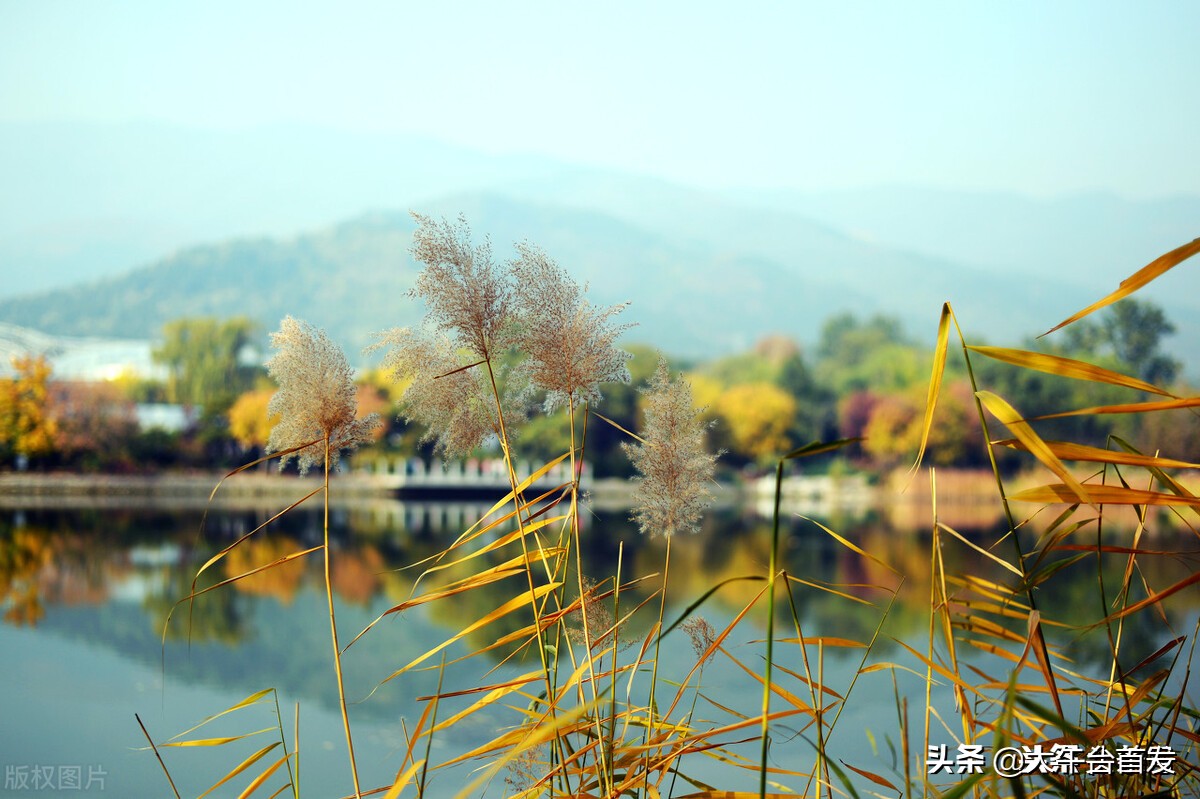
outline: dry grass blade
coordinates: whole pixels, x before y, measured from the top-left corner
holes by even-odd
[[[540,561],[558,554],[563,550],[554,548],[530,553],[528,557],[521,555],[515,557],[506,562],[460,579],[444,587],[410,599],[386,610],[373,620],[343,648],[343,653],[389,615],[400,613],[423,604],[444,599],[523,573],[526,565]]]
[[[860,648],[867,648],[866,644],[855,640],[829,636],[811,636],[813,637],[795,638],[780,637],[775,639],[779,643],[792,643],[805,645],[814,644],[820,644],[827,647]]]
[[[1044,440],[1044,444],[1058,457],[1063,460],[1097,462],[1151,468],[1200,469],[1200,464],[1189,462],[1143,455],[1139,453],[1124,453],[1066,441]],[[1002,446],[1018,450],[1029,451],[1024,443],[1015,439],[1006,439],[992,442],[997,446]]]
[[[811,714],[815,712],[811,705],[785,689],[773,680],[768,684],[771,692],[791,705],[798,711]],[[744,672],[761,685],[768,686],[763,676],[750,669],[739,661],[731,658],[734,663]],[[833,694],[839,702],[843,698],[826,686],[820,686],[824,692]]]
[[[1133,673],[1166,654],[1185,642],[1186,637],[1180,636],[1165,644],[1157,650],[1126,670],[1127,673]]]
[[[253,529],[244,534],[211,557],[198,569],[193,578],[191,587],[194,592],[199,576],[223,558],[236,547],[309,499],[324,491],[324,487],[320,486],[287,506]]]
[[[868,559],[872,562],[899,576],[899,572],[889,564],[859,547],[830,528],[815,519],[798,514],[798,517],[804,519],[817,526],[841,544],[859,555]]]
[[[1114,486],[1089,485],[1088,492],[1091,502],[1096,505],[1146,505],[1187,507],[1200,505],[1200,497],[1178,495],[1152,491]],[[1046,504],[1070,503],[1075,504],[1079,502],[1078,496],[1070,486],[1059,484],[1049,484],[1023,490],[1009,496],[1012,501]]]
[[[968,349],[990,358],[1023,368],[1074,379],[1104,383],[1165,396],[1173,396],[1164,390],[1144,381],[1082,361],[1043,353],[1000,347],[967,345]]]
[[[796,799],[796,793],[759,793],[755,791],[698,791],[694,793],[686,793],[677,799]]]
[[[944,374],[948,349],[951,309],[948,303],[944,303],[940,315],[932,371],[928,388],[926,406],[919,449],[915,460],[909,471],[910,480],[915,474],[921,463],[927,447]]]
[[[793,450],[782,456],[781,460],[792,460],[824,454],[840,449],[865,440],[861,437],[851,437],[836,440],[829,442],[815,441]]]
[[[282,744],[275,742],[261,749],[248,757],[240,764],[227,774],[211,787],[196,799],[202,799],[230,780],[237,776],[254,764],[271,751]]]
[[[843,760],[839,760],[843,766],[866,778],[876,784],[890,789],[896,791],[900,790],[895,785],[881,776],[872,772],[861,769],[847,763]]]
[[[445,720],[439,722],[430,731],[430,735],[452,727],[458,722],[476,712],[490,707],[498,700],[513,693],[518,691],[526,685],[542,678],[541,670],[531,673],[520,679],[495,686],[491,686],[487,694],[479,699],[471,705]],[[467,693],[468,692],[453,692],[445,694],[441,694],[436,698],[443,699]],[[471,690],[485,690],[481,688]]]
[[[561,713],[546,723],[539,724],[529,731],[515,730],[516,735],[501,736],[512,739],[513,744],[503,756],[497,759],[462,789],[455,797],[466,797],[491,780],[505,767],[524,752],[535,748],[569,731],[579,729],[590,729],[590,723],[585,718],[598,707],[601,702],[593,700]]]
[[[1021,441],[1033,455],[1062,480],[1071,491],[1078,502],[1093,504],[1088,492],[1070,473],[1059,459],[1016,410],[1004,399],[988,391],[979,391],[976,395],[985,407]]]
[[[194,591],[175,603],[170,610],[164,623],[163,641],[165,647],[166,631],[174,612],[181,604],[191,601],[204,594],[284,564],[312,553],[324,549],[323,544],[308,549],[286,555],[268,564],[253,569],[233,577],[221,581],[213,585],[198,591]]]
[[[158,750],[139,715],[135,713],[135,718],[155,755],[171,787],[173,793],[176,799],[181,799],[180,795],[168,770]]]
[[[952,528],[940,522],[937,525],[939,529],[950,534],[975,551],[999,565],[1019,577],[1024,578],[1024,573],[1018,568],[999,557],[973,543]]]
[[[267,696],[273,693],[275,689],[269,688],[258,691],[251,695],[220,712],[206,718],[192,727],[174,736],[171,740],[173,741],[186,735],[206,725],[211,722],[228,714],[236,711],[256,704]]]
[[[195,739],[184,741],[171,741],[161,745],[165,747],[208,747],[224,745],[242,740],[258,735],[275,730],[277,728],[265,728],[251,732],[233,736],[225,736],[206,739]]]
[[[245,799],[254,793],[282,766],[289,760],[290,755],[286,755],[274,763],[261,774],[252,781],[243,792],[239,795],[238,799]]]
[[[383,684],[414,668],[429,658],[478,629],[520,608],[535,602],[547,594],[556,590],[563,583],[556,582],[537,587],[533,592],[527,591],[511,599],[484,616],[460,630],[451,637],[413,660],[403,667],[395,671],[380,683]]]
[[[1121,282],[1118,289],[1102,299],[1062,321],[1042,335],[1045,336],[1062,328],[1133,293],[1183,261],[1200,252],[1200,237],[1159,257]]]
[[[1041,620],[1041,615],[1039,611],[1033,609],[1028,616],[1028,633],[1026,646],[1032,648],[1053,701],[1058,718],[1062,719],[1064,715],[1062,703],[1052,665],[1049,661],[1049,653],[1045,643],[1044,636],[1040,628]],[[1059,724],[1064,733],[1070,732],[1064,724]]]
[[[1152,412],[1200,407],[1200,398],[1193,397],[1145,402],[1097,406],[1032,417],[1032,421],[1046,420],[1086,415],[1125,414],[1140,414]]]
[[[1142,600],[1124,608],[1114,613],[1097,623],[1097,625],[1117,620],[1138,612],[1147,607],[1158,604],[1167,597],[1200,582],[1200,572],[1192,574],[1161,591],[1151,592],[1149,596]]]
[[[632,432],[613,420],[589,408],[590,413],[608,424],[632,439],[642,444],[646,443],[644,438]]]
[[[837,589],[832,586],[796,577],[790,574],[784,574],[787,582],[802,585],[822,591],[838,597],[864,605],[871,606],[875,605],[871,601]]]

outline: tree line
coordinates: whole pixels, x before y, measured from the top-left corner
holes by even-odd
[[[247,318],[220,319],[200,317],[167,322],[152,357],[164,369],[162,379],[128,376],[97,384],[56,381],[44,358],[25,356],[14,361],[14,376],[0,380],[0,468],[136,471],[178,467],[232,466],[260,455],[271,428],[266,406],[275,389],[261,365],[259,329]],[[756,473],[787,449],[816,440],[862,437],[863,441],[841,457],[862,468],[881,471],[903,464],[915,454],[921,435],[933,351],[893,318],[842,313],[827,319],[814,346],[808,349],[782,335],[767,336],[747,351],[706,361],[672,360],[672,367],[685,372],[698,405],[704,406],[712,447],[722,451],[722,470]],[[1072,325],[1059,339],[1026,340],[1022,347],[1092,362],[1182,394],[1181,364],[1163,351],[1163,340],[1175,330],[1160,308],[1150,302],[1125,299],[1094,320]],[[1129,390],[1018,369],[989,358],[972,360],[976,384],[1010,399],[1027,419],[1067,408],[1136,401]],[[631,383],[606,385],[603,400],[586,422],[587,446],[596,476],[628,476],[629,466],[619,444],[639,425],[639,390],[652,376],[659,356],[650,346],[629,345]],[[934,465],[983,466],[987,458],[970,380],[962,358],[951,358],[929,445],[929,458]],[[362,369],[358,379],[360,413],[379,413],[386,422],[362,458],[375,451],[430,458],[421,427],[399,419],[396,401],[403,390],[378,369]],[[1120,419],[1117,432],[1149,452],[1171,439],[1189,460],[1200,460],[1200,432],[1195,418],[1182,411]],[[547,459],[565,450],[571,435],[562,416],[537,416],[523,428],[515,449],[525,457]],[[184,430],[143,429],[136,416],[138,403],[167,403],[189,409],[191,422]],[[1046,438],[1103,439],[1097,417],[1084,415],[1038,423]]]

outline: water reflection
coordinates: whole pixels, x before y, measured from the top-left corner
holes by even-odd
[[[0,511],[0,596],[7,624],[85,644],[162,673],[170,684],[210,685],[234,701],[267,685],[326,710],[336,707],[319,552],[200,596],[189,606],[176,603],[188,594],[197,571],[215,553],[271,518],[278,508],[252,505],[216,508],[116,507],[32,508]],[[872,658],[901,660],[899,639],[923,650],[929,627],[933,541],[928,531],[897,528],[895,507],[874,511],[850,508],[822,521],[874,557],[859,555],[808,520],[790,514],[783,524],[783,564],[795,578],[791,591],[806,636],[828,635],[866,641],[874,635],[895,596]],[[332,578],[343,642],[349,640],[377,616],[398,603],[511,557],[511,552],[443,569],[416,582],[422,570],[407,567],[432,557],[489,509],[485,504],[424,504],[371,500],[336,506],[331,514]],[[355,721],[377,725],[384,755],[394,750],[399,717],[414,714],[414,698],[435,692],[437,673],[417,670],[375,691],[384,677],[524,589],[524,576],[500,581],[390,617],[348,651],[344,662],[350,695],[363,700],[350,709]],[[711,513],[699,534],[672,542],[668,614],[677,614],[713,586],[732,578],[766,573],[771,523],[751,509],[727,507]],[[596,509],[584,514],[582,559],[587,577],[602,584],[613,576],[620,556],[623,581],[647,577],[622,595],[623,609],[647,599],[661,584],[665,542],[640,536],[624,510]],[[1097,621],[1125,575],[1126,555],[1114,552],[1098,564],[1093,554],[1066,565],[1034,594],[1045,615],[1079,626]],[[198,588],[212,585],[322,542],[321,510],[315,506],[292,512],[240,546],[201,577]],[[1122,631],[1123,668],[1131,668],[1175,635],[1190,633],[1200,605],[1200,592],[1185,589],[1166,599],[1163,618],[1141,617]],[[1200,569],[1200,553],[1140,558],[1131,602]],[[940,549],[948,571],[1011,585],[1016,578],[961,541],[946,537]],[[1051,630],[1078,670],[1108,663],[1109,640],[1101,627],[1087,633]],[[762,591],[762,582],[727,583],[699,611],[719,630]],[[529,620],[512,613],[447,649],[448,660],[488,647]],[[479,685],[484,671],[516,648],[490,650],[488,663],[454,664],[450,684]],[[1002,533],[989,518],[980,526],[958,524],[959,532],[982,549],[996,545]],[[826,652],[827,673],[836,682],[853,673],[861,653]],[[876,704],[892,702],[890,682],[874,695],[858,698],[865,726],[878,724]],[[717,661],[705,684],[754,688],[752,682]],[[498,720],[474,717],[454,733],[479,742],[494,733]],[[624,637],[643,638],[655,616],[646,612],[627,622]],[[679,665],[692,655],[682,630],[664,665]],[[749,617],[742,643],[761,636],[762,610]],[[780,637],[795,637],[784,600],[780,605]],[[17,674],[37,667],[16,650],[10,656]],[[780,647],[781,662],[800,668],[793,644]],[[72,708],[48,708],[52,724],[64,724]],[[1158,541],[1147,548],[1172,549],[1185,545],[1184,537]],[[63,663],[70,674],[84,674],[88,663]],[[999,620],[1023,636],[1024,619]],[[1094,541],[1095,530],[1087,527],[1073,540]],[[1011,542],[1001,541],[996,554],[1010,558]],[[752,661],[758,650],[741,649],[739,656]],[[1033,530],[1022,545],[1032,549]]]
[[[166,623],[179,598],[187,596],[198,568],[221,548],[270,519],[275,509],[263,507],[213,510],[43,508],[0,512],[0,591],[8,624],[60,624],[46,608],[91,607],[97,620],[79,626],[78,632],[105,641],[145,639],[125,654],[158,659],[158,636],[236,649],[245,644],[257,660],[266,656],[257,645],[273,630],[298,625],[284,641],[302,642],[320,635],[319,615],[295,620],[303,597],[319,593],[322,577],[318,553],[254,575],[200,597]],[[793,516],[785,520],[783,561],[790,574],[805,581],[793,583],[794,597],[813,636],[835,630],[840,636],[864,639],[872,636],[893,593],[898,592],[888,625],[889,635],[904,639],[927,627],[932,543],[928,533],[897,530],[880,514],[860,514],[858,518],[825,521],[875,557],[862,557],[807,520]],[[363,618],[411,598],[419,571],[410,566],[431,557],[488,510],[487,504],[412,503],[372,500],[332,510],[333,586],[339,600]],[[709,515],[700,534],[674,541],[668,601],[681,608],[722,580],[766,572],[771,523],[751,511],[727,508]],[[621,510],[585,513],[583,563],[588,578],[598,582],[612,577],[621,548],[625,580],[662,572],[664,543],[640,536]],[[199,588],[249,572],[321,541],[321,514],[316,506],[294,510],[239,546],[200,579]],[[1081,627],[1102,617],[1097,579],[1102,572],[1111,599],[1126,567],[1124,556],[1107,556],[1099,573],[1094,555],[1066,567],[1036,593],[1045,614]],[[513,580],[502,580],[430,606],[426,621],[450,631],[502,604],[515,593]],[[941,548],[947,572],[1013,582],[1013,577],[961,542],[949,540]],[[1138,574],[1145,584],[1161,589],[1196,568],[1196,555],[1141,559]],[[718,615],[733,616],[761,591],[761,583],[732,581],[709,601]],[[1103,660],[1109,644],[1101,635],[1068,638],[1073,655],[1084,660]],[[480,568],[473,561],[424,577],[422,591],[445,585]],[[141,615],[124,617],[121,623],[139,628],[116,636],[106,626],[107,606],[139,606]],[[480,649],[528,621],[515,615],[506,620],[508,629],[482,628],[466,641]],[[1136,653],[1164,634],[1152,625],[1137,625],[1127,631],[1127,647]],[[1195,612],[1197,592],[1183,591],[1166,601],[1169,612]],[[959,530],[984,547],[1000,538],[1001,529]],[[661,578],[652,577],[637,586],[629,607],[659,587]],[[325,656],[318,646],[292,646],[300,660],[308,648],[322,664]],[[494,565],[510,555],[494,554],[485,565]],[[1011,557],[1010,543],[999,554]]]

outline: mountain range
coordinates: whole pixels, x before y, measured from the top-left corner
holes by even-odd
[[[154,337],[168,319],[189,315],[249,315],[270,331],[286,313],[310,320],[355,351],[388,326],[415,324],[423,310],[405,295],[418,270],[408,251],[414,224],[407,212],[466,217],[478,236],[491,236],[498,260],[509,258],[512,241],[532,240],[589,287],[595,304],[632,303],[623,319],[638,324],[627,336],[677,354],[698,357],[738,351],[771,331],[813,342],[824,319],[842,310],[895,315],[918,337],[932,339],[941,302],[950,300],[967,331],[1006,344],[1039,333],[1100,296],[1152,258],[1200,234],[1200,195],[1140,201],[1095,194],[1050,200],[900,187],[833,192],[695,189],[651,178],[524,156],[486,154],[409,137],[363,137],[329,131],[265,129],[237,135],[141,125],[85,129],[65,125],[0,123],[0,168],[15,178],[0,201],[0,319],[55,334]],[[1148,290],[1180,330],[1167,346],[1186,360],[1200,349],[1200,277],[1187,263]]]

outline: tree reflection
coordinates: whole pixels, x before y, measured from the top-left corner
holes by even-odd
[[[165,590],[148,594],[142,604],[149,617],[151,627],[171,641],[186,641],[194,643],[218,643],[228,645],[237,644],[246,637],[246,601],[235,591],[227,588],[213,590],[197,597],[190,603],[179,601],[188,596],[192,589],[192,576],[195,572],[178,566],[169,569]],[[195,588],[199,591],[217,582],[218,576],[205,574]]]
[[[54,551],[48,536],[42,532],[29,529],[13,529],[10,525],[0,529],[0,607],[4,607],[4,620],[10,624],[34,626],[44,615],[45,609],[41,595],[41,581],[44,573],[50,569],[54,561]]]

